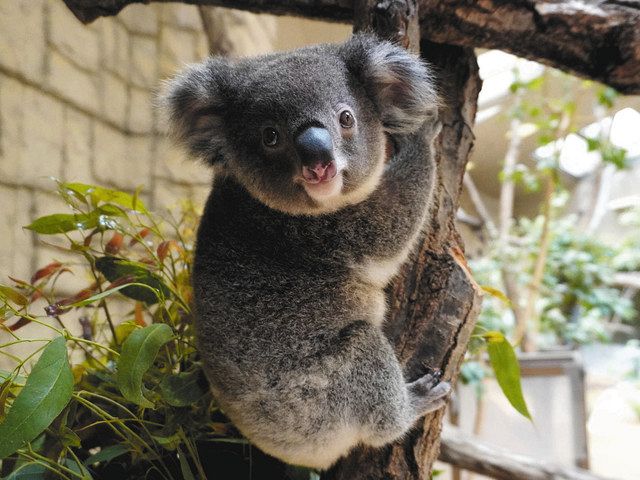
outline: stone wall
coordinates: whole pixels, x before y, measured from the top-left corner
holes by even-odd
[[[154,108],[154,99],[161,79],[171,75],[184,63],[196,61],[207,55],[208,48],[196,7],[163,5],[129,7],[116,18],[102,19],[87,27],[77,21],[60,0],[13,0],[0,2],[0,275],[3,282],[8,274],[24,278],[38,265],[50,261],[55,254],[50,249],[38,246],[30,233],[20,228],[33,218],[63,208],[50,193],[55,186],[49,177],[107,185],[129,190],[141,187],[145,199],[152,207],[169,204],[179,197],[203,198],[210,178],[207,170],[183,159],[183,155],[169,146],[163,136],[158,110]]]
[[[160,113],[153,104],[162,81],[186,63],[200,60],[209,53],[198,7],[181,4],[131,5],[116,17],[100,19],[88,26],[81,25],[60,0],[0,0],[0,282],[5,282],[10,274],[24,279],[37,267],[61,255],[57,252],[39,244],[29,232],[20,228],[37,216],[65,210],[52,193],[55,184],[49,177],[105,185],[130,190],[140,187],[146,203],[156,209],[174,204],[182,197],[203,201],[210,182],[209,170],[185,159],[183,152],[172,147],[164,137]],[[348,34],[348,27],[320,26],[316,23],[222,10],[229,20],[221,22],[234,53],[241,55],[268,51],[326,39],[340,39]]]

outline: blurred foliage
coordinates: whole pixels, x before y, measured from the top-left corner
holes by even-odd
[[[577,230],[574,216],[567,216],[551,222],[551,241],[535,311],[540,320],[540,346],[549,348],[555,345],[571,345],[608,340],[605,324],[614,315],[628,322],[636,319],[636,313],[630,300],[621,296],[619,289],[614,286],[613,276],[616,271],[617,259],[627,251],[623,248],[615,248]],[[506,264],[520,286],[530,285],[534,261],[538,258],[543,218],[539,216],[534,219],[520,218],[513,231],[519,240],[516,244],[511,242],[506,248],[494,248],[485,255],[470,262],[477,281],[482,284],[502,286],[501,272]],[[512,307],[498,297],[486,295],[478,322],[479,330],[497,330],[509,335],[513,333],[515,321]]]
[[[477,395],[483,394],[483,380],[493,373],[486,359],[487,332],[499,332],[518,344],[524,339],[517,334],[519,322],[526,322],[526,335],[535,336],[535,349],[574,347],[579,344],[610,340],[606,324],[612,320],[638,325],[638,315],[631,300],[623,296],[613,277],[619,271],[640,271],[640,209],[624,211],[620,218],[620,224],[637,233],[612,245],[600,240],[582,227],[575,216],[565,213],[570,196],[563,184],[563,174],[560,168],[560,155],[566,135],[575,133],[585,140],[588,152],[598,152],[602,161],[600,168],[610,164],[621,170],[629,165],[627,152],[610,141],[610,126],[601,128],[597,135],[588,137],[581,130],[582,125],[576,120],[578,100],[593,99],[592,113],[597,119],[613,114],[618,95],[615,90],[550,69],[545,69],[533,78],[524,79],[516,67],[511,90],[515,103],[508,117],[517,120],[518,129],[508,135],[533,136],[542,154],[526,159],[521,157],[508,174],[502,171],[499,176],[501,182],[512,182],[527,192],[539,192],[539,214],[532,218],[524,216],[512,218],[507,239],[489,235],[482,255],[469,261],[476,280],[485,291],[482,308],[465,363],[461,371],[461,381],[474,387]],[[538,261],[541,267],[538,279],[535,274]]]

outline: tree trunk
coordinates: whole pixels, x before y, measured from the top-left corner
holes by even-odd
[[[428,232],[419,244],[414,261],[407,264],[399,277],[388,289],[389,318],[386,324],[386,331],[405,370],[407,380],[412,381],[424,374],[427,368],[441,368],[446,379],[455,381],[480,305],[478,290],[467,270],[460,239],[455,229],[454,221],[465,168],[474,137],[472,133],[477,97],[481,86],[475,55],[472,49],[424,42],[419,43],[417,2],[413,0],[363,1],[356,4],[354,29],[374,31],[380,36],[397,42],[414,51],[419,51],[435,70],[443,97],[439,115],[444,127],[436,143],[436,159],[438,167],[438,186]],[[361,448],[353,452],[322,476],[323,480],[426,479],[430,477],[432,465],[438,455],[439,437],[444,410],[440,410],[428,416],[400,441],[381,449]]]

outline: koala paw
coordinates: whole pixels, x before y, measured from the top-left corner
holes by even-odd
[[[408,385],[408,388],[412,403],[417,413],[421,416],[438,409],[445,405],[449,394],[451,391],[451,387],[449,383],[445,381],[440,381],[442,374],[439,370],[434,370]]]

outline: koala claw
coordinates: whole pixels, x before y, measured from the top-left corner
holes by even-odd
[[[451,391],[451,385],[445,381],[440,381],[442,374],[439,370],[435,370],[431,373],[428,373],[416,381],[409,384],[408,387],[412,402],[418,414],[422,415],[438,409],[445,405],[448,396]]]

